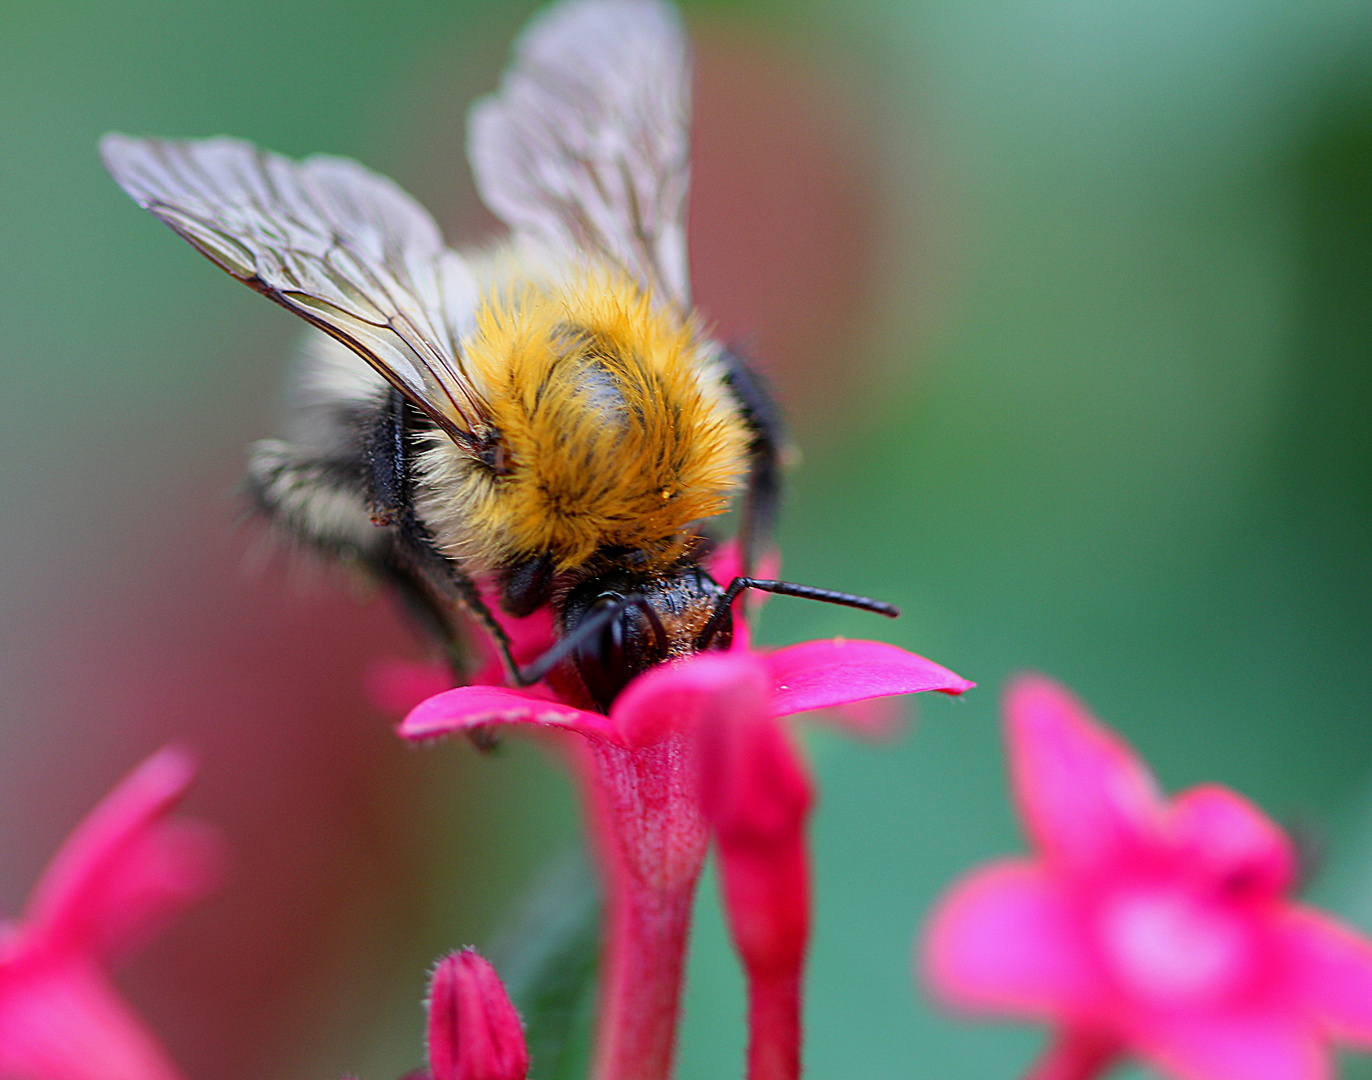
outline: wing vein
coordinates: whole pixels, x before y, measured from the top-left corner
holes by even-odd
[[[221,137],[187,142],[108,135],[102,142],[102,153],[112,175],[138,203],[158,216],[220,267],[349,346],[459,442],[469,441],[487,426],[487,410],[460,357],[460,339],[473,318],[477,301],[475,281],[462,259],[445,246],[433,218],[397,186],[348,159],[320,155],[296,162],[239,140]]]

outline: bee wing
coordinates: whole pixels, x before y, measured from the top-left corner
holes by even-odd
[[[459,442],[481,428],[485,412],[478,393],[463,370],[457,342],[475,310],[477,287],[463,259],[446,247],[431,216],[393,182],[346,158],[319,155],[297,162],[229,137],[184,141],[134,138],[111,132],[100,143],[105,166],[126,192],[228,273],[347,344]]]
[[[687,308],[690,288],[685,233],[685,203],[689,179],[690,64],[685,33],[675,9],[659,0],[565,0],[536,18],[517,41],[514,60],[497,93],[476,102],[468,119],[468,154],[483,201],[514,230],[543,243],[609,255],[647,287]]]

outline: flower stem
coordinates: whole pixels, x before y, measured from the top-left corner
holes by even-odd
[[[1024,1080],[1094,1080],[1115,1064],[1120,1054],[1120,1042],[1113,1036],[1098,1030],[1075,1028],[1058,1033],[1039,1059],[1025,1076]]]
[[[591,744],[597,773],[600,850],[608,881],[608,920],[594,1080],[667,1080],[671,1073],[692,901],[705,851],[706,831],[695,796],[695,773],[689,743],[676,734],[643,749],[626,750],[604,743]]]
[[[611,903],[606,976],[594,1075],[601,1080],[664,1080],[671,1075],[686,941],[688,934],[693,888],[687,887],[669,895],[642,889]]]
[[[796,972],[751,978],[749,988],[749,1013],[748,1080],[797,1080],[800,1074],[801,1014],[800,973]]]

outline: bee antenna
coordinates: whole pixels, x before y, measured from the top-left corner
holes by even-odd
[[[694,642],[696,650],[701,651],[709,647],[736,597],[747,588],[776,594],[792,596],[871,611],[893,619],[901,613],[894,605],[863,596],[784,581],[735,577],[718,600],[714,611]]]

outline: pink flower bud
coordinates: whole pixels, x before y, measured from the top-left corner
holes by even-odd
[[[472,948],[465,948],[444,958],[434,970],[430,986],[428,1040],[430,1068],[433,1080],[527,1080],[529,1059],[520,1020],[492,966]]]

